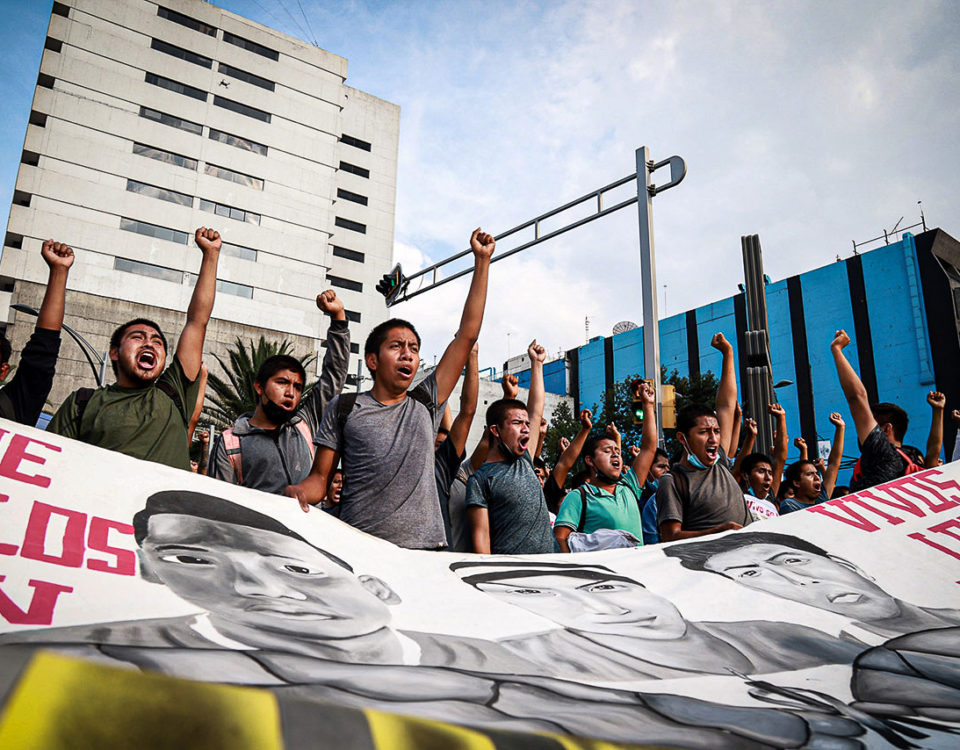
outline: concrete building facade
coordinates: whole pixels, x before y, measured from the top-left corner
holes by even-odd
[[[215,227],[223,236],[216,303],[207,339],[206,353],[222,355],[237,339],[292,340],[297,354],[321,353],[326,321],[314,303],[317,293],[332,286],[345,301],[353,339],[351,370],[355,375],[365,333],[388,316],[374,285],[392,266],[399,107],[345,85],[346,59],[198,0],[58,0],[53,6],[0,262],[0,322],[18,352],[32,331],[36,319],[9,307],[16,302],[38,308],[47,276],[39,248],[47,237],[70,243],[78,255],[68,283],[66,322],[104,353],[113,328],[138,315],[156,320],[173,339],[182,325],[201,257],[191,235],[200,226]],[[79,348],[65,336],[50,409],[76,387],[94,384],[93,375]]]

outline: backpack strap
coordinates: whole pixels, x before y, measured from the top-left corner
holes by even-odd
[[[77,410],[75,424],[78,438],[80,434],[82,420],[84,413],[95,390],[94,388],[85,387],[77,390],[75,394],[74,403]]]
[[[241,444],[238,436],[236,436],[232,428],[221,431],[221,436],[227,457],[234,470],[237,484],[242,484],[243,475],[242,468]]]
[[[174,403],[175,407],[184,420],[185,424],[188,423],[188,418],[184,415],[183,404],[179,395],[173,387],[166,380],[161,380],[156,383],[156,387],[168,396]]]
[[[354,406],[358,393],[341,393],[338,398],[337,409],[337,426],[338,442],[341,454],[343,453],[344,443],[343,444],[344,429],[347,419]],[[312,446],[312,438],[310,442]]]
[[[577,530],[578,533],[583,533],[585,526],[587,503],[586,493],[584,488],[582,485],[578,489],[580,494],[582,507],[581,508],[581,514]]]
[[[313,434],[305,419],[300,418],[294,425],[306,441],[310,452],[311,458],[315,457],[315,445],[313,441]]]
[[[408,396],[412,398],[426,407],[429,413],[432,423],[435,417],[436,410],[436,406],[428,395],[421,388],[415,388],[408,392]]]

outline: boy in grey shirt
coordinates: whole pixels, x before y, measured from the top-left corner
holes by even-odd
[[[434,440],[442,413],[439,407],[449,397],[479,336],[485,302],[490,259],[496,244],[492,236],[476,229],[470,238],[475,263],[473,277],[457,333],[432,374],[408,393],[420,363],[420,337],[411,323],[395,318],[378,325],[370,332],[365,345],[365,362],[375,382],[371,390],[356,396],[341,395],[329,404],[316,437],[317,452],[309,477],[286,488],[285,495],[297,499],[304,511],[324,498],[329,480],[342,455],[345,478],[341,496],[341,520],[401,546],[418,549],[440,549],[446,544],[434,472]]]

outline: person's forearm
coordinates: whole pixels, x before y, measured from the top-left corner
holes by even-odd
[[[568,543],[568,537],[572,531],[569,527],[561,526],[554,526],[554,535],[561,552],[566,553],[570,553],[570,549]]]
[[[783,412],[777,415],[777,432],[773,458],[771,492],[775,495],[777,494],[780,486],[787,457],[789,445],[789,437],[787,431],[786,414],[784,410]]]
[[[472,347],[478,338],[484,313],[490,262],[490,258],[476,258],[471,283],[462,314],[457,336]]]
[[[471,522],[471,535],[473,547],[473,551],[478,554],[490,554],[491,549],[490,544],[489,530],[488,525],[480,521]]]
[[[734,420],[737,404],[737,387],[734,363],[733,349],[730,344],[726,344],[722,351],[722,371],[716,399],[716,409],[718,421],[721,431],[720,440],[725,452],[729,453],[735,448],[731,444],[734,428]]]
[[[799,459],[804,461],[808,460],[808,445],[804,444],[798,447],[799,453]]]
[[[829,456],[823,483],[825,492],[828,498],[832,495],[835,485],[842,459],[845,435],[845,425],[839,425],[835,427],[835,432],[833,442]]]
[[[530,422],[530,430],[539,430],[540,422],[544,408],[545,396],[543,374],[543,363],[537,360],[531,360],[530,382],[527,409]]]
[[[562,452],[552,473],[559,487],[562,487],[570,470],[575,463],[583,448],[590,433],[590,428],[582,426],[580,430],[568,447]]]
[[[460,397],[460,413],[469,412],[472,417],[476,412],[479,390],[478,356],[475,352],[471,352],[467,364]]]
[[[49,330],[60,330],[62,326],[65,306],[65,293],[68,274],[68,269],[60,266],[50,268],[46,289],[39,313],[36,327]]]
[[[728,457],[737,458],[740,454],[739,443],[742,420],[741,412],[738,404],[738,408],[734,411],[733,427],[728,454]]]
[[[937,466],[942,446],[943,438],[943,409],[935,407],[932,410],[931,425],[927,443],[924,464],[925,468],[932,468]]]
[[[207,252],[203,254],[200,268],[197,279],[186,314],[187,323],[201,325],[205,327],[209,321],[215,301],[218,260],[219,254],[215,252]]]

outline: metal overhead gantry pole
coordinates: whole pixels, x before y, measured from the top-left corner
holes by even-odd
[[[652,199],[655,195],[680,183],[686,175],[686,165],[680,156],[672,156],[656,164],[650,157],[649,149],[645,146],[636,150],[636,172],[525,222],[495,236],[497,242],[527,230],[533,229],[533,239],[493,256],[490,262],[497,262],[630,205],[638,204],[640,247],[641,287],[643,300],[644,364],[645,375],[655,382],[657,395],[658,429],[661,423],[661,397],[658,317],[652,215]],[[378,291],[385,296],[388,308],[473,272],[471,267],[440,278],[439,270],[469,255],[471,250],[467,249],[406,277],[399,263],[377,286]],[[541,226],[544,221],[577,207],[594,203],[593,212],[586,216],[544,233]],[[632,182],[637,185],[637,194],[607,207],[603,206],[606,193]],[[659,186],[651,182],[652,173],[669,164],[671,180]],[[411,291],[411,284],[418,280],[422,282]]]

